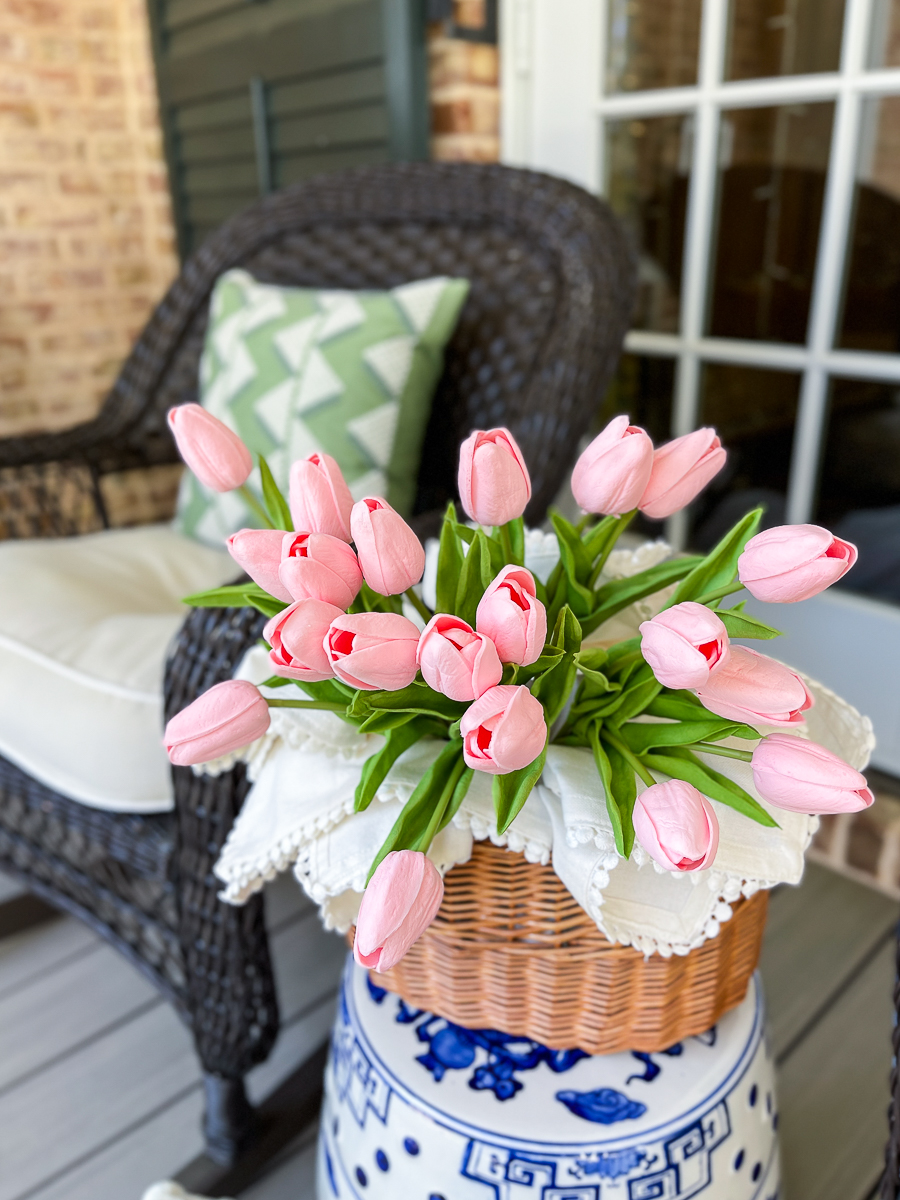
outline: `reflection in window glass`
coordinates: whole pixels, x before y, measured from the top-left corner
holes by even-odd
[[[849,588],[900,603],[900,385],[862,380],[833,380],[831,390],[830,413],[820,479],[819,500],[815,520],[858,546],[860,559],[845,581]]]
[[[731,0],[726,79],[749,79],[835,71],[839,68],[844,7],[844,0]]]
[[[646,119],[609,122],[606,133],[607,197],[613,209],[624,221],[640,249],[639,296],[633,322],[635,328],[674,333],[678,327],[684,229],[690,156],[692,117],[677,115]]]
[[[729,111],[722,114],[717,205],[718,229],[708,330],[714,335],[802,343],[806,337],[833,117],[831,102]]]
[[[852,230],[848,248],[847,271],[839,344],[849,348],[894,352],[900,351],[900,97],[869,98],[864,102]]]
[[[609,0],[608,53],[606,88],[608,92],[641,90],[696,84],[697,76],[702,0],[667,0],[663,5],[657,0]]]
[[[869,67],[875,69],[900,66],[900,0],[874,0],[871,21],[868,63]]]
[[[742,515],[759,504],[765,506],[764,528],[784,523],[789,471],[800,385],[799,374],[724,364],[707,364],[703,369],[700,424],[715,427],[729,455],[726,466],[692,506],[692,544],[702,550],[710,549]]]

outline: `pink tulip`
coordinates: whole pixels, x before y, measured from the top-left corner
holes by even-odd
[[[379,972],[387,972],[400,961],[431,923],[440,907],[445,887],[439,871],[425,854],[406,849],[388,853],[375,871],[364,893],[357,920],[353,957],[360,966]]]
[[[431,619],[419,639],[417,661],[425,681],[432,689],[458,701],[470,701],[478,698],[489,688],[497,685],[502,677],[503,668],[494,643],[485,635],[474,631],[466,622],[455,616],[447,614],[437,614]]]
[[[483,526],[500,526],[523,515],[532,493],[530,476],[519,446],[508,428],[499,428],[486,431],[474,430],[460,447],[458,486],[462,507],[472,520]]]
[[[247,447],[233,431],[198,404],[191,403],[169,408],[167,419],[181,457],[202,484],[218,492],[228,492],[245,483],[253,468],[252,457]]]
[[[334,674],[323,644],[332,621],[343,614],[339,608],[319,599],[308,598],[297,601],[271,619],[264,628],[263,637],[272,647],[269,656],[275,675],[313,682],[332,678]]]
[[[667,443],[655,451],[649,481],[639,503],[640,510],[650,519],[663,519],[682,509],[691,502],[724,465],[727,455],[713,428],[701,428]]]
[[[215,685],[168,721],[163,740],[169,759],[174,765],[183,766],[207,762],[250,744],[265,733],[269,726],[270,718],[268,705],[258,689],[248,681],[228,680]]]
[[[822,746],[791,735],[775,733],[763,739],[754,751],[751,765],[756,789],[763,798],[781,809],[812,814],[857,812],[873,804],[874,795],[867,785],[865,777],[830,751]]]
[[[290,602],[292,596],[279,579],[279,569],[281,562],[281,549],[285,534],[280,530],[245,528],[230,536],[226,543],[228,551],[242,569],[265,591],[282,601]]]
[[[573,494],[578,504],[587,512],[618,515],[633,510],[639,502],[650,477],[653,460],[653,447],[651,439],[642,428],[630,425],[628,416],[621,415],[612,419],[609,423],[580,456],[573,471],[571,482]]]
[[[729,657],[730,645],[726,629],[720,618],[704,605],[689,601],[675,605],[640,625],[642,655],[651,667],[657,680],[665,686],[674,689],[700,688],[708,681],[711,672],[719,668]]]
[[[739,578],[752,595],[763,602],[791,603],[810,598],[839,580],[857,561],[857,549],[855,545],[837,538],[827,530],[816,525],[803,524],[782,526],[763,531],[749,540],[738,561]]]
[[[359,592],[362,582],[362,575],[355,553],[346,542],[327,534],[315,533],[282,533],[281,558],[279,577],[282,586],[287,589],[290,598],[297,600],[307,598],[322,600],[343,610],[348,608]]]
[[[492,639],[502,662],[530,665],[535,662],[543,651],[547,634],[547,619],[545,606],[536,597],[536,587],[532,573],[523,567],[507,565],[500,572],[487,589],[478,605],[476,615],[476,630]]]
[[[289,504],[295,530],[327,534],[347,542],[351,541],[350,528],[350,514],[353,504],[352,496],[336,461],[327,454],[317,452],[292,464],[289,476]]]
[[[354,504],[350,517],[350,526],[365,581],[372,589],[382,595],[395,595],[403,593],[422,579],[425,563],[425,554],[423,546],[411,528],[385,500],[375,497],[367,497]]]
[[[718,822],[711,804],[694,786],[682,781],[673,779],[647,788],[635,801],[633,820],[636,836],[647,853],[664,868],[671,871],[686,872],[707,868],[713,861],[717,851],[719,836]]]
[[[711,674],[703,686],[695,689],[697,695],[708,710],[727,719],[754,724],[793,726],[805,724],[803,713],[815,704],[802,679],[787,667],[746,647],[732,646],[728,660]]]
[[[529,765],[541,754],[547,739],[547,728],[543,707],[525,686],[500,685],[491,688],[472,704],[461,719],[460,730],[464,745],[464,760],[469,767],[490,774],[506,774]]]
[[[417,673],[416,654],[420,632],[413,623],[400,614],[371,613],[341,614],[333,619],[325,637],[324,648],[334,674],[345,683],[357,689],[397,691],[412,683]]]

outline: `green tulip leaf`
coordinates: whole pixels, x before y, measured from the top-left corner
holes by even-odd
[[[761,507],[750,512],[727,533],[706,557],[699,562],[687,576],[682,579],[667,607],[689,600],[695,600],[735,581],[738,560],[747,542],[758,530],[763,511]]]
[[[725,804],[760,824],[764,826],[777,828],[778,824],[762,806],[747,792],[733,781],[701,762],[691,751],[681,748],[671,747],[664,754],[658,751],[645,754],[642,759],[649,769],[692,784],[704,795]]]
[[[355,792],[354,805],[354,812],[364,811],[368,807],[390,770],[400,755],[425,736],[433,732],[435,724],[426,718],[405,715],[403,723],[385,732],[385,743],[383,747],[368,758],[364,764],[360,780]]]
[[[751,616],[746,613],[719,609],[716,613],[722,621],[730,638],[749,639],[770,639],[782,636],[782,632]]]
[[[539,756],[529,765],[519,770],[493,777],[492,792],[497,824],[498,835],[504,833],[521,810],[542,773],[546,760],[547,742]]]
[[[582,622],[585,635],[591,632],[613,616],[635,602],[657,592],[690,574],[702,560],[697,556],[686,556],[669,560],[634,576],[604,584],[595,594],[595,609]]]
[[[457,590],[463,566],[464,558],[455,507],[452,502],[448,504],[441,530],[438,557],[436,592],[437,612],[455,613]]]
[[[265,458],[261,453],[258,457],[264,502],[270,519],[274,528],[286,531],[293,531],[293,522],[289,507],[276,483]]]

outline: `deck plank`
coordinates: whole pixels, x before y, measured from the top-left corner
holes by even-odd
[[[65,960],[54,970],[0,998],[0,1094],[21,1079],[91,1038],[96,1037],[141,1008],[162,1002],[154,988],[120,955],[110,947],[98,943],[90,953]]]
[[[888,1078],[891,1051],[892,995],[895,949],[892,943],[885,944],[785,1060],[778,1075],[778,1097],[785,1195],[791,1200],[865,1200],[881,1173],[887,1132]]]
[[[879,943],[889,936],[900,915],[896,903],[878,892],[844,878],[823,867],[809,863],[800,887],[779,887],[772,896],[760,967],[765,986],[771,1042],[777,1060],[835,993],[847,984]]]
[[[60,963],[93,951],[101,944],[98,936],[76,919],[68,916],[44,925],[0,940],[0,998],[5,997],[15,990],[25,986],[58,968]]]
[[[51,1180],[56,1174],[148,1117],[199,1079],[199,1070],[189,1035],[168,1004],[161,1004],[37,1074],[0,1097],[0,1200],[11,1200]]]
[[[203,1107],[202,1091],[199,1082],[189,1092],[97,1151],[88,1155],[50,1184],[31,1193],[28,1200],[138,1200],[151,1184],[173,1177],[183,1165],[203,1151],[203,1141],[200,1130]],[[311,1193],[309,1197],[297,1195],[292,1200],[315,1200]]]
[[[241,1194],[240,1200],[315,1200],[315,1183],[317,1136],[317,1129],[313,1129],[294,1146],[290,1147],[290,1153],[280,1161],[259,1181]]]

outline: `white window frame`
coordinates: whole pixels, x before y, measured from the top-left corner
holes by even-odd
[[[604,89],[608,0],[503,0],[501,12],[502,87],[502,161],[531,166],[568,176],[599,195],[605,191],[605,121],[683,113],[695,116],[684,246],[679,331],[676,335],[632,329],[625,341],[629,353],[670,358],[677,364],[671,431],[675,437],[698,427],[702,365],[715,362],[798,372],[802,377],[787,496],[787,522],[798,523],[813,519],[820,457],[826,428],[829,383],[833,376],[900,383],[900,355],[834,348],[849,238],[865,99],[900,93],[900,69],[867,69],[866,60],[875,0],[847,0],[838,72],[735,81],[724,80],[728,30],[728,0],[703,0],[698,75],[695,86],[607,94]],[[704,336],[714,232],[720,120],[723,110],[831,100],[835,109],[806,344],[792,344]],[[671,520],[667,534],[676,545],[685,542],[684,513]]]

